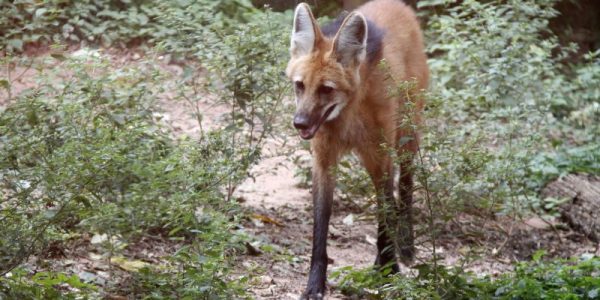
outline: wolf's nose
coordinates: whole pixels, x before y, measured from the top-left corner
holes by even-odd
[[[309,122],[309,118],[306,115],[298,114],[296,115],[295,116],[293,122],[294,127],[299,130],[305,130],[309,128],[310,126]]]

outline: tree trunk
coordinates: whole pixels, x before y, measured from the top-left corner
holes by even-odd
[[[546,197],[563,198],[569,198],[567,202],[561,205],[559,209],[563,218],[567,221],[570,226],[586,235],[592,240],[596,242],[600,242],[600,177],[578,174],[570,174],[547,185],[542,192],[542,195]]]

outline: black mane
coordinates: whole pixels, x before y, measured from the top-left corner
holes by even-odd
[[[368,28],[367,35],[367,61],[370,63],[378,62],[381,58],[382,44],[382,40],[385,33],[384,30],[379,27],[374,23],[367,18],[367,24]],[[321,30],[324,35],[331,38],[334,37],[340,28],[345,18],[349,14],[346,12],[339,15],[336,19],[329,23],[321,26]]]

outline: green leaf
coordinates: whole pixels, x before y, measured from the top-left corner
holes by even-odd
[[[48,9],[43,7],[38,9],[35,12],[34,16],[35,18],[39,18],[43,16],[47,11]]]
[[[72,199],[79,203],[83,204],[85,207],[90,208],[92,207],[91,203],[88,198],[82,195],[77,195]]]
[[[8,40],[7,43],[9,47],[16,50],[21,51],[23,50],[23,41],[20,39],[10,39],[12,40]]]
[[[130,260],[124,257],[121,256],[111,257],[111,262],[117,265],[123,269],[130,272],[136,272],[141,269],[145,267],[151,267],[152,265],[148,263],[144,262],[140,260]]]
[[[1,87],[8,91],[10,88],[10,84],[8,80],[4,79],[0,79],[0,87]]]
[[[51,56],[52,57],[59,61],[65,61],[67,58],[63,55],[65,54],[59,53],[52,53]]]
[[[546,254],[546,251],[542,249],[543,250],[537,250],[532,256],[532,260],[535,261],[540,261],[542,257]]]
[[[113,113],[115,114],[111,114],[110,116],[113,121],[119,125],[123,126],[126,122],[126,116],[125,114]]]
[[[143,14],[138,14],[137,17],[139,21],[140,25],[146,25],[148,23],[149,19],[147,15]]]

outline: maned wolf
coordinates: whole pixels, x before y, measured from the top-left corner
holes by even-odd
[[[290,50],[291,58],[285,72],[294,85],[297,108],[293,122],[302,139],[310,139],[313,156],[313,179],[314,223],[312,256],[308,284],[302,298],[322,298],[325,291],[327,260],[326,244],[335,180],[333,172],[340,157],[351,150],[358,156],[371,177],[378,195],[378,252],[375,262],[377,266],[391,265],[393,271],[397,271],[396,249],[402,262],[410,262],[414,253],[411,207],[413,183],[412,176],[412,161],[418,147],[418,137],[414,126],[401,126],[401,120],[409,119],[411,124],[418,125],[423,104],[419,93],[426,88],[428,81],[428,71],[420,27],[413,10],[399,0],[376,0],[367,3],[344,17],[320,29],[308,5],[304,3],[299,4],[295,11]],[[394,200],[394,176],[393,155],[384,148],[395,147],[400,158],[399,201]],[[402,95],[389,93],[405,80],[413,83]]]

